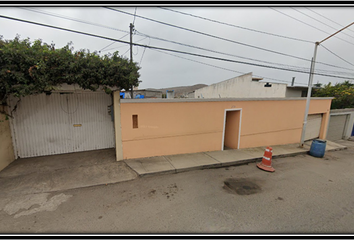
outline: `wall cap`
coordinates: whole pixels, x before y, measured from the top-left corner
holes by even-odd
[[[135,99],[120,99],[121,104],[122,103],[169,103],[173,102],[177,103],[190,102],[215,102],[246,101],[287,101],[300,100],[305,101],[307,97],[292,97],[288,98],[282,97],[284,98],[176,98],[172,99],[162,98],[157,98]],[[311,100],[329,100],[333,99],[333,97],[312,97]]]

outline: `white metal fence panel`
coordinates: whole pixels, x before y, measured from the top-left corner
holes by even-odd
[[[312,115],[308,115],[306,128],[305,137],[305,141],[307,140],[314,139],[319,137],[322,120],[322,114],[310,114]]]
[[[114,132],[113,123],[109,114],[107,107],[112,104],[111,97],[104,93],[88,93],[83,93],[66,94],[54,93],[48,95],[44,94],[28,96],[22,99],[17,106],[17,110],[13,113],[14,118],[11,122],[14,138],[16,157],[29,157],[49,155],[100,149],[114,147]],[[15,106],[17,99],[13,98],[10,101],[11,110]]]

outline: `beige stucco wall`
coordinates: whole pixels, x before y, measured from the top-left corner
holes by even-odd
[[[4,115],[0,113],[0,171],[4,169],[7,166],[15,159],[12,141],[10,126],[9,122],[10,121],[5,119],[5,115]],[[3,106],[0,106],[1,111],[3,108]]]
[[[285,97],[287,84],[275,83],[271,83],[272,87],[264,87],[265,82],[252,81],[252,72],[244,75],[240,76],[227,80],[217,83],[211,85],[200,89],[195,90],[195,98],[245,98],[243,97],[252,98],[261,98],[268,97],[270,98]]]
[[[246,148],[269,145],[296,143],[300,142],[306,99],[298,98],[294,99],[282,98],[284,99],[246,100],[228,99],[222,100],[198,101],[194,99],[181,101],[164,99],[158,101],[128,100],[121,100],[121,135],[123,155],[124,159],[165,155],[222,150],[224,117],[225,109],[232,109],[241,108],[242,112],[240,140],[240,148]],[[325,137],[328,121],[331,99],[323,99],[313,98],[310,105],[309,114],[324,113],[324,120],[321,127],[321,137]],[[138,115],[138,128],[132,129],[132,115]]]

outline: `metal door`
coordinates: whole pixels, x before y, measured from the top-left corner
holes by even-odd
[[[314,139],[319,137],[322,120],[322,114],[310,114],[312,115],[308,115],[306,128],[305,137],[305,141],[308,140]]]
[[[16,157],[29,157],[49,155],[92,150],[114,147],[114,127],[107,107],[112,104],[111,97],[105,93],[91,92],[82,92],[80,93],[53,93],[49,95],[44,94],[28,96],[24,98],[20,101],[14,114],[14,119],[10,120],[13,136],[14,146]],[[11,109],[15,106],[17,99],[11,97],[10,104]]]

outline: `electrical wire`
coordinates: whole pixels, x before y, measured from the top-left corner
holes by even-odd
[[[353,64],[346,60],[341,57],[333,52],[327,48],[322,44],[319,46],[321,46],[326,50],[335,56],[347,63],[353,66],[354,66],[354,64]]]
[[[249,65],[266,68],[273,69],[303,73],[309,74],[309,72],[283,68],[252,63],[239,61],[228,59],[216,57],[205,55],[198,54],[170,49],[152,46],[143,45],[135,43],[131,43],[135,46],[145,47],[150,49],[154,49],[172,52],[184,54],[194,56],[211,59],[227,62],[229,62]],[[115,41],[127,44],[130,44],[130,42],[128,42],[103,36],[87,33],[74,30],[58,27],[40,23],[35,22],[16,18],[0,15],[0,18],[2,18],[32,24],[51,28],[70,32],[84,35],[103,39]],[[314,73],[314,75],[317,75],[337,78],[341,78],[349,80],[354,80],[354,78],[351,78],[340,76],[331,75],[318,73]]]
[[[107,51],[120,48],[121,48],[126,46],[118,46],[120,47],[116,47],[104,50],[105,51]],[[136,42],[136,43],[141,41],[149,37],[145,37],[137,41]]]
[[[135,6],[135,11],[134,15],[133,24],[134,25],[136,17],[137,6],[136,8]]]
[[[139,68],[141,65],[141,63],[145,53],[146,49],[145,47],[141,58],[141,59],[139,63]],[[149,40],[148,47],[150,44],[150,39],[151,41],[150,37]]]
[[[188,58],[183,57],[169,53],[158,50],[153,50],[164,54],[165,54],[173,56],[179,58],[187,60],[201,64],[216,68],[228,71],[243,74],[247,74],[244,72],[238,71],[231,69],[226,68],[217,66],[203,62],[202,62]],[[274,80],[275,81],[287,83],[291,83],[291,81],[280,80],[278,79],[266,77],[261,76],[257,75],[253,75],[253,76],[258,77],[260,77],[264,79]],[[302,83],[295,83],[298,84],[304,84]]]
[[[291,7],[292,9],[312,19],[323,24],[324,25],[331,28],[332,29],[337,30],[335,31],[339,30],[335,28],[325,23],[324,23],[321,21],[311,16],[308,16],[310,15],[304,13],[299,10],[295,9],[296,8]],[[354,37],[343,32],[341,32],[341,33],[350,37],[354,39]]]
[[[67,16],[51,13],[47,11],[41,10],[41,11],[36,9],[36,10],[23,7],[17,7],[25,10],[35,12],[42,14],[43,14],[55,17],[64,19],[73,21],[90,25],[95,26],[96,26],[108,29],[122,32],[130,34],[130,32],[125,30],[119,29],[117,28],[109,27],[105,25],[100,24],[86,21],[80,19],[72,18]]]
[[[172,43],[197,49],[198,49],[211,52],[229,56],[255,61],[265,63],[276,65],[293,68],[298,69],[304,69],[309,71],[309,68],[305,68],[291,65],[287,65],[273,62],[266,61],[244,57],[228,53],[221,52],[196,46],[191,45],[178,42],[170,40],[160,38],[151,36],[143,33],[139,31],[137,31],[137,33],[138,35],[147,36],[153,39]],[[318,69],[315,71],[329,72],[339,74],[347,74],[349,75],[354,74],[354,73],[331,71]],[[338,67],[337,66],[328,64],[324,64],[334,67]],[[353,69],[348,69],[351,70]]]
[[[345,26],[338,23],[334,21],[329,18],[326,17],[321,14],[318,13],[311,9],[306,7],[308,10],[326,19],[336,24],[341,27],[345,27]],[[353,32],[354,32],[354,31],[348,28],[347,30]]]
[[[302,42],[313,43],[313,41],[306,40],[290,37],[285,36],[262,31],[257,30],[240,26],[228,23],[215,20],[208,18],[195,15],[192,14],[179,11],[163,7],[158,7],[161,9],[166,10],[193,17],[205,20],[212,22],[229,26],[242,29],[245,30],[256,32],[273,36],[278,37],[284,38],[292,40],[300,41]]]
[[[329,33],[318,28],[309,24],[298,19],[282,12],[275,9],[271,7],[268,7],[271,9],[286,16],[295,20],[302,23],[315,29],[324,33],[331,35],[331,33]],[[352,45],[354,45],[354,44],[343,39],[338,37],[339,36],[334,36],[334,37],[339,39]]]
[[[254,48],[272,53],[290,57],[311,62],[311,60],[299,57],[292,55],[279,52],[264,48],[259,47],[244,43],[235,41],[233,40],[224,38],[198,31],[182,27],[164,22],[145,17],[139,15],[135,15],[140,18],[158,23],[172,27],[188,31],[206,36],[229,42],[238,44],[249,47]],[[115,9],[107,7],[104,7],[110,10],[118,12],[129,15],[133,15],[133,14],[120,10]]]
[[[124,56],[130,49],[130,46],[127,51],[126,51],[120,56]]]
[[[164,22],[159,21],[149,18],[136,15],[137,17],[151,21],[155,22],[172,27],[196,33],[210,37],[226,41],[242,45],[250,47],[269,52],[277,54],[294,58],[306,61],[311,62],[311,60],[299,57],[292,55],[279,52],[263,48],[247,44],[239,42],[209,34],[190,29],[174,25]],[[107,7],[104,7],[110,10],[118,12],[129,15],[133,15],[130,13],[119,10]],[[321,62],[315,62],[317,63],[324,64]],[[353,69],[348,69],[351,70]]]
[[[100,50],[99,53],[106,48],[114,44],[115,43],[117,42],[114,42],[110,44]],[[128,35],[127,33],[126,35],[125,35],[118,39],[121,39]]]
[[[18,7],[22,9],[35,12],[51,16],[60,18],[74,21],[86,24],[100,27],[112,30],[123,32],[130,34],[130,32],[128,31],[123,30],[106,26],[104,25],[90,22],[68,17],[63,15],[55,14],[45,11],[34,10],[22,7]],[[316,64],[321,64],[333,67],[338,68],[349,70],[353,70],[351,69],[345,68],[329,64],[328,64],[321,62],[317,62],[316,60]],[[125,46],[120,46],[122,47],[118,47],[104,50],[105,51],[107,51],[123,47]],[[341,72],[330,71],[326,70],[326,72],[330,72],[336,74],[338,73],[341,74]],[[163,40],[163,39],[150,36],[152,38],[158,39],[163,41],[167,41],[169,40]],[[311,60],[305,59],[300,59],[303,60],[311,62]],[[321,70],[315,70],[318,71],[323,71]],[[177,43],[178,42],[173,42],[175,43]],[[171,42],[172,42],[174,41],[169,41]],[[135,31],[134,34],[136,31],[135,29]]]

